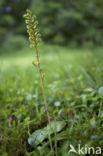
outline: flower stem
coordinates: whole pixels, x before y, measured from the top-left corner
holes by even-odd
[[[43,74],[42,74],[40,65],[39,54],[37,46],[35,46],[36,56],[36,61],[38,62],[37,65],[37,69],[40,76],[40,78],[42,90],[44,102],[47,115],[49,126],[51,130],[51,125],[50,116],[48,108],[47,98],[46,97],[46,93],[45,89],[44,82]],[[53,152],[53,148],[50,134],[49,129],[48,131],[48,135],[51,149]]]

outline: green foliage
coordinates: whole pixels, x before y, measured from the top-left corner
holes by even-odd
[[[14,53],[18,52],[18,50],[23,50],[21,49],[25,48],[29,46],[28,41],[23,37],[25,36],[19,35],[15,35],[15,37],[12,33],[11,35],[7,36],[11,38],[9,39],[8,37],[7,41],[4,42],[3,47],[2,46],[0,51],[2,55],[3,54],[5,50],[5,54],[9,53],[8,54],[15,52]]]
[[[25,30],[24,23],[22,16],[25,11],[26,8],[30,6],[31,0],[20,0],[22,1],[18,0],[12,1],[5,0],[1,0],[0,3],[0,20],[1,18],[0,23],[0,46],[4,46],[4,47],[8,44],[10,44],[10,42],[15,35],[23,35],[25,34]],[[12,44],[11,46],[11,51],[12,49]]]
[[[13,50],[11,51],[16,50],[14,51],[22,49],[25,47],[26,47],[27,42],[25,38],[23,36],[17,35],[11,39],[9,43],[9,45],[7,45],[7,48],[10,48],[7,50]]]
[[[63,121],[55,121],[57,122],[53,122],[52,121],[51,126],[50,128],[48,124],[47,127],[44,128],[40,130],[35,131],[29,138],[28,141],[31,146],[39,145],[41,143],[47,138],[48,138],[48,135],[49,133],[52,134],[56,132],[60,132],[65,126],[67,124]]]
[[[102,22],[103,16],[102,12],[103,8],[103,1],[101,0],[100,1],[94,0],[84,0],[86,1],[80,0],[72,0],[74,1],[68,0],[62,0],[58,1],[52,0],[39,0],[37,1],[33,1],[33,5],[31,7],[32,11],[36,14],[39,19],[40,23],[40,30],[42,33],[44,41],[45,40],[49,42],[61,44],[61,40],[63,45],[64,44],[71,44],[74,42],[78,43],[79,46],[92,44],[99,45],[103,44],[103,33],[102,29],[103,25],[103,20]]]
[[[98,91],[98,94],[102,96],[103,96],[103,87],[101,86]]]
[[[103,16],[102,12],[103,8],[103,2],[102,0],[96,1],[98,0],[72,0],[58,0],[60,1],[54,0],[17,0],[13,1],[4,0],[0,1],[0,33],[0,45],[5,47],[5,45],[10,43],[10,40],[16,35],[18,35],[27,36],[24,21],[22,17],[22,16],[27,8],[31,8],[32,12],[36,15],[39,21],[40,25],[38,25],[39,28],[42,35],[42,39],[47,42],[55,44],[55,43],[61,45],[68,45],[68,43],[71,47],[78,46],[93,47],[93,45],[103,45],[103,29],[102,31],[103,23]]]
[[[72,144],[76,149],[78,144],[91,146],[94,147],[98,146],[103,147],[103,139],[102,141],[103,133],[103,126],[102,122],[103,118],[103,79],[102,81],[103,73],[103,56],[102,49],[98,49],[93,51],[85,50],[70,49],[54,46],[43,45],[40,47],[41,55],[41,61],[45,70],[46,78],[47,82],[46,85],[50,116],[51,116],[51,122],[53,126],[52,133],[52,138],[53,148],[56,149],[56,143],[57,145],[57,155],[66,156],[72,155],[72,153],[68,153],[69,149],[69,145]],[[47,132],[48,123],[44,105],[42,98],[41,85],[36,70],[30,65],[33,55],[32,50],[24,49],[23,51],[19,51],[13,55],[12,54],[5,56],[1,55],[0,60],[0,126],[0,155],[6,155],[11,156],[15,154],[16,156],[20,155],[29,156],[49,155],[53,156],[50,149],[49,141],[48,137],[44,133],[44,131]],[[35,144],[33,137],[40,143],[32,147],[28,139],[32,138]],[[39,135],[42,131],[44,135]],[[59,130],[56,128],[59,124]]]

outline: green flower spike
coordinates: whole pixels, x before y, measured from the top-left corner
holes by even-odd
[[[27,31],[29,35],[30,47],[33,48],[37,47],[41,40],[41,35],[38,28],[37,29],[38,25],[38,21],[36,20],[36,16],[34,16],[32,17],[31,11],[28,9],[27,8],[26,15],[25,13],[24,18],[27,20],[25,20],[27,27]]]

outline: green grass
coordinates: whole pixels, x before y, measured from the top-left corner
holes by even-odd
[[[102,89],[103,83],[103,64],[102,62],[103,58],[103,54],[99,50],[71,49],[63,47],[44,45],[40,46],[40,53],[41,65],[45,73],[45,82],[50,114],[52,119],[53,124],[55,119],[57,126],[61,126],[60,130],[55,129],[52,133],[52,139],[55,151],[55,139],[57,143],[57,150],[58,156],[67,156],[72,155],[68,153],[70,143],[76,147],[80,143],[83,147],[86,143],[86,145],[94,147],[98,146],[103,147],[103,139],[102,141],[103,133],[102,134],[103,126],[102,120],[103,116],[103,93]],[[43,135],[44,139],[40,142],[39,137],[44,127],[48,126],[42,95],[40,82],[39,77],[37,70],[33,67],[32,62],[34,59],[35,55],[33,51],[29,49],[22,49],[24,50],[12,52],[8,54],[2,53],[0,60],[0,105],[1,109],[0,118],[0,143],[1,147],[0,150],[0,155],[2,156],[6,155],[10,156],[14,155],[13,153],[18,156],[19,155],[37,156],[42,155],[42,156],[49,155],[47,156],[53,155],[49,149],[49,144],[47,136]],[[35,134],[39,143],[38,142],[37,146],[35,140],[31,141],[30,139],[34,137],[35,139]],[[11,118],[12,120],[11,127],[9,127],[8,122]],[[36,134],[36,130],[40,130],[39,135]],[[29,137],[29,143],[27,142]],[[62,126],[62,122],[64,126]]]

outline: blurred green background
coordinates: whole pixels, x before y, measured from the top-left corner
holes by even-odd
[[[30,8],[35,15],[36,15],[39,22],[40,31],[42,35],[42,39],[47,43],[63,45],[80,46],[87,46],[91,47],[94,45],[103,45],[103,0],[70,0],[18,0],[12,1],[14,0],[0,0],[0,47],[7,47],[8,50],[11,50],[10,48],[17,49],[23,48],[24,45],[25,47],[26,42],[24,42],[25,37],[27,37],[25,23],[24,24],[23,13],[24,15],[26,8]],[[8,48],[9,45],[9,49]]]

